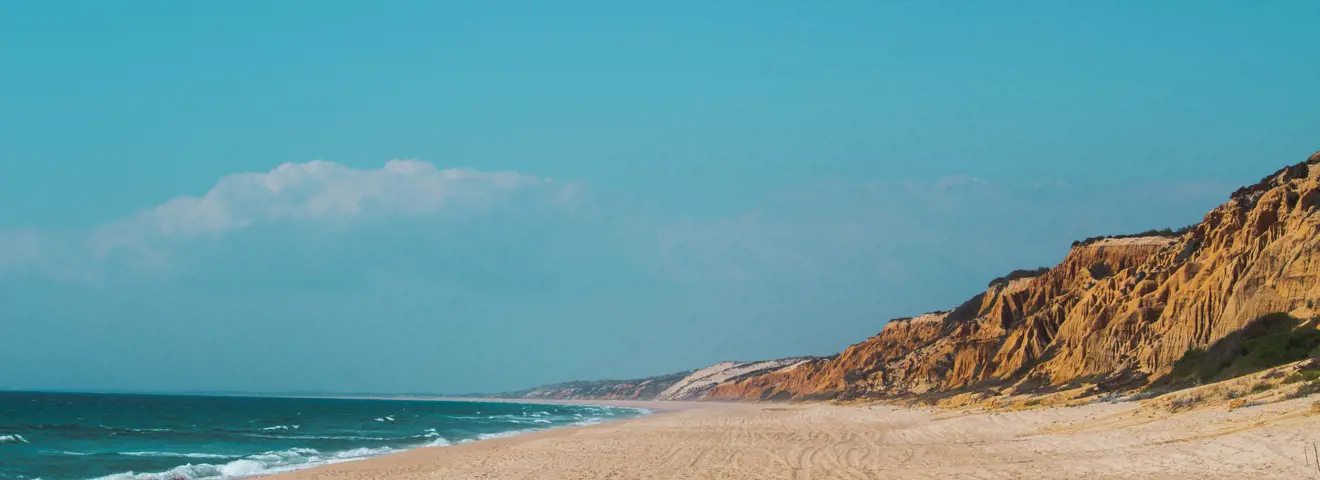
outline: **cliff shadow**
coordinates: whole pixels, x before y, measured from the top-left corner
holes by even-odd
[[[1250,322],[1241,329],[1226,336],[1206,348],[1191,348],[1175,363],[1171,372],[1151,383],[1151,387],[1180,388],[1225,380],[1312,357],[1320,353],[1320,330],[1315,329],[1320,319],[1301,320],[1286,313],[1270,313]]]

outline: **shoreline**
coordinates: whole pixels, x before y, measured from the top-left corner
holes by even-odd
[[[431,401],[489,403],[504,403],[524,405],[566,405],[611,407],[635,409],[644,412],[632,417],[603,421],[595,424],[554,426],[532,431],[509,431],[510,435],[467,441],[445,445],[424,445],[378,456],[257,475],[248,478],[304,478],[301,474],[334,467],[375,461],[422,451],[447,450],[458,450],[453,454],[462,454],[468,450],[480,451],[489,448],[569,434],[570,430],[585,429],[607,425],[613,425],[650,417],[697,409],[702,404],[712,404],[717,402],[623,400],[526,399],[462,397],[385,397],[363,396],[300,396],[287,398],[399,401]],[[319,473],[312,478],[320,478]]]
[[[562,427],[444,447],[425,447],[368,459],[321,466],[261,477],[279,480],[340,480],[491,478],[585,479],[654,478],[797,479],[831,478],[1114,478],[1149,479],[1314,478],[1316,462],[1303,456],[1303,447],[1320,438],[1320,415],[1309,415],[1311,399],[1304,398],[1226,411],[1221,404],[1181,413],[1165,413],[1144,402],[1098,403],[1089,405],[1005,411],[937,410],[876,404],[852,405],[752,403],[557,401],[561,403],[658,408],[652,414],[587,426]]]
[[[517,399],[461,397],[337,397],[297,397],[375,400],[471,402],[476,403],[505,403],[535,405],[570,405],[618,407],[640,409],[649,412],[633,417],[607,421],[589,425],[569,425],[515,434],[505,437],[498,437],[440,446],[422,446],[379,456],[276,473],[258,475],[252,478],[283,480],[334,478],[396,478],[391,476],[376,476],[372,472],[382,467],[421,463],[436,458],[455,457],[550,439],[572,436],[578,431],[623,425],[632,422],[707,408],[726,408],[749,404],[722,402],[632,400]]]
[[[646,410],[653,414],[682,411],[699,408],[703,405],[722,404],[730,402],[684,401],[640,400],[613,400],[541,399],[479,398],[475,397],[412,397],[399,399],[413,401],[440,401],[461,402],[526,404],[596,406],[631,408]]]
[[[374,457],[254,476],[250,478],[289,480],[309,478],[323,478],[327,475],[337,477],[350,472],[369,472],[379,466],[401,462],[414,462],[439,456],[457,456],[546,439],[570,436],[577,430],[619,425],[638,420],[698,409],[705,405],[737,405],[718,402],[620,400],[524,399],[457,397],[358,397],[336,396],[332,397],[295,397],[300,398],[325,398],[370,400],[437,401],[487,403],[504,403],[534,405],[569,405],[617,407],[638,409],[647,411],[637,416],[587,425],[568,425],[515,434],[505,437],[497,437],[452,444],[422,446]],[[351,478],[393,478],[376,476],[351,476]]]

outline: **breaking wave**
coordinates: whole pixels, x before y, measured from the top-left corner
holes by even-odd
[[[185,453],[163,452],[145,451],[147,452],[117,452],[121,455],[148,457],[171,457],[186,458],[209,459],[230,459],[240,457],[235,455],[210,454],[206,453]]]
[[[314,449],[302,448],[268,452],[244,457],[222,464],[199,463],[182,465],[165,471],[140,473],[130,471],[99,477],[94,480],[203,480],[240,478],[288,471],[316,466],[364,459],[396,452],[397,450],[387,447],[378,448],[361,448],[324,454]],[[180,456],[194,458],[213,458],[206,454],[165,454],[169,456]],[[163,452],[135,452],[145,454],[160,454]]]
[[[260,429],[264,431],[281,430],[286,430],[286,431],[291,429],[295,430],[300,428],[300,425],[288,425],[290,426],[282,425],[277,425],[269,427],[262,428]]]

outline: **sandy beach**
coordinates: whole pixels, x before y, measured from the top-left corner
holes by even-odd
[[[427,448],[356,462],[342,463],[273,476],[274,480],[317,479],[769,479],[1128,478],[1135,479],[1320,478],[1310,449],[1320,436],[1320,416],[1308,415],[1312,401],[1305,398],[1233,410],[1216,407],[1171,415],[1135,402],[1009,411],[949,411],[876,405],[862,406],[656,402],[581,402],[641,407],[657,411],[654,415],[595,426],[557,429],[454,446]]]

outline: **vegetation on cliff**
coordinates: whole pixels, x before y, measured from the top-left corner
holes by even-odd
[[[1173,366],[1171,372],[1156,383],[1183,386],[1212,382],[1233,378],[1305,359],[1320,353],[1320,331],[1315,328],[1320,322],[1320,318],[1302,321],[1286,313],[1276,312],[1258,318],[1241,329],[1222,338],[1207,348],[1194,347],[1186,352]]]
[[[1190,231],[1196,225],[1189,225],[1175,229],[1168,227],[1161,229],[1154,229],[1132,234],[1126,234],[1108,235],[1090,237],[1072,242],[1072,248],[1090,245],[1102,240],[1147,237],[1166,237],[1173,238],[1180,237]]]
[[[988,287],[994,287],[998,286],[1003,287],[1015,280],[1038,277],[1048,272],[1051,268],[1042,266],[1031,270],[1022,269],[1014,270],[1007,275],[995,278],[989,282]]]

